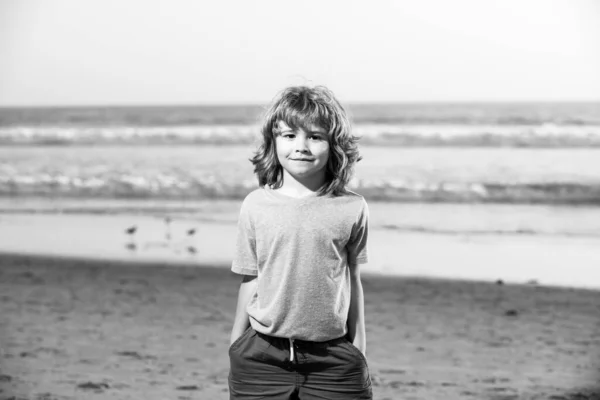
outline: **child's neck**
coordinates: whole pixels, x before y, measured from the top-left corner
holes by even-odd
[[[304,180],[299,180],[293,177],[286,171],[284,171],[283,178],[283,182],[281,187],[276,189],[281,193],[291,197],[299,198],[314,195],[326,183],[324,173],[322,176],[314,177]]]

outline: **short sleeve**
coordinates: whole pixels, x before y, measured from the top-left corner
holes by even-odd
[[[232,265],[231,270],[235,273],[243,275],[250,275],[255,276],[258,274],[257,267],[256,244],[255,239],[254,228],[251,217],[251,215],[246,199],[242,204],[238,221],[236,241],[236,248]]]
[[[348,264],[364,264],[368,262],[368,251],[367,246],[369,218],[369,210],[366,201],[363,199],[361,207],[355,223],[354,223],[349,241],[347,245],[348,255]]]

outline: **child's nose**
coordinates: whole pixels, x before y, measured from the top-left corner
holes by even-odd
[[[306,138],[298,137],[297,138],[295,142],[295,147],[297,151],[305,151],[308,149],[307,142],[308,142]]]

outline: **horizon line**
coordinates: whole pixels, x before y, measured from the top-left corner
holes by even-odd
[[[208,102],[186,103],[116,103],[62,104],[13,104],[9,105],[5,104],[0,104],[0,109],[51,109],[74,108],[142,108],[209,107],[233,107],[250,106],[263,107],[271,103],[269,102],[252,102]],[[589,99],[585,100],[577,100],[573,99],[561,100],[414,100],[392,101],[350,101],[342,102],[342,105],[353,106],[367,106],[408,105],[424,105],[428,104],[449,105],[471,105],[475,104],[482,105],[528,104],[593,104],[600,103],[600,98],[593,100]]]

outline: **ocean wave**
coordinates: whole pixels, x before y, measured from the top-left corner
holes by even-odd
[[[600,232],[579,231],[550,231],[542,229],[528,228],[507,229],[489,228],[476,229],[452,228],[446,229],[439,227],[434,227],[423,225],[384,224],[380,228],[399,232],[416,233],[461,236],[467,235],[478,236],[544,236],[569,237],[574,238],[600,238]]]
[[[538,204],[581,204],[600,205],[600,184],[568,183],[557,182],[553,183],[458,183],[454,182],[424,183],[386,182],[378,185],[364,184],[358,188],[364,196],[374,200],[401,202],[415,202],[472,203]]]
[[[600,147],[600,125],[557,125],[553,124],[531,125],[412,125],[378,124],[359,124],[354,126],[354,134],[361,138],[361,143],[367,145],[410,147],[541,147]],[[197,145],[208,144],[231,145],[256,143],[260,140],[259,133],[260,128],[256,125],[211,125],[191,126],[149,127],[142,126],[80,127],[20,126],[0,127],[0,146],[70,146],[93,145],[128,146],[167,145]]]
[[[256,187],[256,180],[250,179],[231,183],[226,183],[211,175],[200,178],[184,175],[159,174],[152,177],[123,174],[111,176],[76,176],[41,174],[35,175],[18,174],[10,176],[0,176],[0,197],[15,197],[42,196],[50,198],[131,199],[242,199]],[[357,191],[370,200],[396,202],[439,203],[482,203],[600,205],[600,183],[580,183],[558,182],[531,183],[439,182],[410,182],[402,180],[387,180],[375,181],[354,180],[349,187]]]
[[[139,127],[124,126],[120,127],[42,127],[28,126],[0,128],[0,145],[56,145],[60,146],[77,145],[141,145],[198,144],[239,144],[250,143],[256,139],[257,127],[245,125],[211,125],[209,126]]]
[[[546,124],[569,125],[600,125],[600,103],[594,102],[542,103],[411,103],[347,104],[347,109],[354,124],[445,125],[541,125]],[[155,126],[252,125],[257,124],[265,110],[265,105],[245,105],[161,106],[95,107],[4,108],[0,108],[0,126],[8,127],[25,126],[101,127],[120,126],[135,126],[150,127]]]

